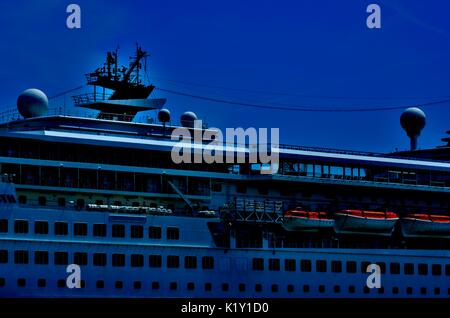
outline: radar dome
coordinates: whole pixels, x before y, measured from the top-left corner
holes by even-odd
[[[162,108],[158,113],[158,120],[161,122],[165,123],[170,121],[170,111],[168,109]]]
[[[31,88],[24,91],[20,94],[17,100],[17,107],[20,114],[25,118],[30,118],[43,116],[47,114],[48,110],[48,99],[46,95],[42,91],[38,89]]]
[[[411,140],[411,150],[415,150],[417,146],[417,139],[420,134],[426,123],[426,116],[424,112],[420,109],[416,107],[412,107],[405,110],[402,114],[400,118],[400,122],[402,127],[410,138]]]
[[[180,120],[183,127],[193,128],[194,126],[194,121],[197,120],[197,115],[194,113],[190,111],[184,112],[181,116]]]

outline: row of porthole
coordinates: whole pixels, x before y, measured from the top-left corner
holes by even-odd
[[[39,288],[45,288],[48,282],[44,279],[38,279],[36,286]],[[17,281],[17,286],[21,288],[26,287],[26,278],[19,278]],[[105,288],[105,282],[102,280],[97,280],[94,286],[98,289],[102,289]],[[186,291],[195,291],[195,283],[189,281],[186,285]],[[133,289],[138,290],[142,289],[142,281],[133,281]],[[169,290],[174,291],[178,290],[178,282],[169,282]],[[123,281],[114,281],[114,289],[123,289],[124,286]],[[66,288],[66,281],[60,278],[57,282],[57,288]],[[151,290],[160,290],[160,283],[154,280],[151,284]],[[279,284],[271,284],[269,290],[273,293],[279,292]],[[222,283],[220,289],[223,292],[227,292],[231,289],[228,283]],[[212,292],[212,283],[204,283],[204,292]],[[292,284],[288,284],[285,290],[289,293],[295,293],[295,286]],[[254,289],[255,292],[263,292],[263,284],[255,284]],[[238,292],[246,292],[246,284],[242,283],[238,285]],[[303,293],[309,293],[311,290],[310,285],[302,285],[302,289]],[[341,292],[341,285],[334,285],[332,291],[336,294]],[[348,288],[348,293],[352,294],[356,293],[356,287],[351,284]],[[319,285],[317,289],[318,293],[325,293],[326,289],[325,285]],[[422,295],[426,295],[429,290],[425,287],[421,287],[418,292]],[[433,289],[433,295],[441,295],[441,290],[438,286]],[[392,294],[394,295],[399,294],[400,290],[399,287],[392,287]],[[413,287],[407,287],[405,291],[407,295],[413,295]],[[6,285],[6,278],[0,278],[0,288],[5,287]],[[382,287],[377,289],[378,294],[384,294],[386,290]],[[367,294],[371,291],[366,285],[363,289],[363,293]],[[81,280],[81,288],[85,288],[87,283],[83,280]],[[447,294],[450,295],[450,288],[447,289]]]

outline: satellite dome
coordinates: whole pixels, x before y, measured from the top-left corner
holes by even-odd
[[[31,88],[24,91],[20,94],[17,100],[17,107],[20,114],[25,118],[30,118],[43,116],[47,114],[48,110],[48,99],[46,95],[42,91],[38,89]]]
[[[162,108],[158,113],[158,120],[161,122],[165,123],[170,121],[170,111],[168,109]]]
[[[426,121],[426,116],[424,112],[420,109],[416,107],[412,107],[405,110],[402,114],[400,118],[400,122],[403,129],[407,132],[408,136],[420,135],[421,130],[425,127]]]
[[[183,127],[193,128],[194,126],[194,121],[197,120],[197,115],[194,113],[190,111],[184,112],[181,116],[180,120]]]

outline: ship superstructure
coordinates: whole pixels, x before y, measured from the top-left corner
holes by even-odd
[[[170,113],[160,108],[166,103],[164,99],[147,99],[155,87],[141,82],[139,71],[147,54],[139,46],[129,68],[119,68],[117,52],[108,53],[105,66],[88,75],[88,84],[93,86],[94,93],[74,97],[75,106],[98,110],[96,118],[62,115],[45,115],[46,107],[29,108],[26,99],[23,119],[6,122],[0,125],[0,170],[5,179],[0,185],[0,296],[15,297],[450,297],[450,161],[403,156],[284,145],[279,145],[279,165],[275,174],[261,174],[262,165],[253,163],[175,164],[171,158],[171,151],[177,142],[170,137],[172,130],[180,127],[170,122]],[[70,263],[79,265],[82,272],[82,288],[68,289],[66,268]],[[366,284],[369,264],[380,265],[383,286],[371,289]],[[160,123],[140,123],[133,120],[139,111],[160,110]],[[185,129],[194,130],[191,121],[197,118],[190,112],[181,120]],[[232,149],[241,155],[249,157],[249,145],[239,145]]]

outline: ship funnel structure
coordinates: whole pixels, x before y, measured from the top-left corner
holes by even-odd
[[[17,107],[20,114],[25,118],[31,118],[45,116],[48,112],[48,99],[44,92],[38,89],[32,88],[24,91],[20,94],[17,100]]]
[[[410,150],[413,151],[417,149],[417,142],[419,137],[422,130],[425,126],[426,122],[426,116],[424,112],[420,109],[416,107],[412,107],[405,110],[402,114],[400,118],[400,122],[402,127],[406,132],[410,140]]]

